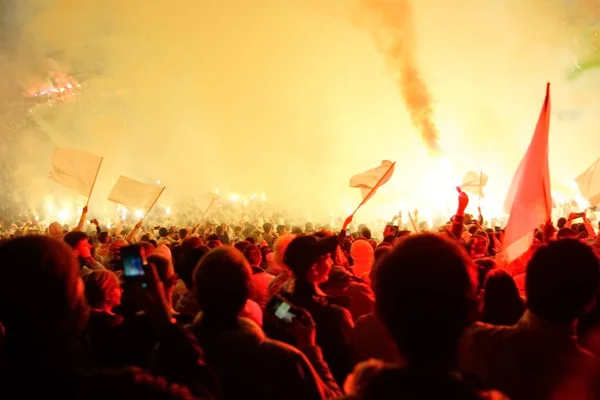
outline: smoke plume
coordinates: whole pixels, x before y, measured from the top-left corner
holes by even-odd
[[[410,0],[360,0],[360,23],[364,29],[368,30],[373,37],[378,48],[384,53],[388,66],[396,76],[399,91],[408,110],[413,123],[418,130],[430,154],[438,154],[442,151],[439,142],[439,132],[434,120],[434,113],[431,94],[427,84],[420,72],[417,57],[417,35],[414,17],[414,11]]]

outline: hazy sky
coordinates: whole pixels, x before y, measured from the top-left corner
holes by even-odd
[[[374,0],[87,0],[21,0],[19,16],[25,23],[19,42],[19,63],[37,65],[48,55],[74,75],[86,71],[82,102],[42,113],[54,129],[74,145],[106,156],[96,197],[104,199],[119,173],[147,181],[159,179],[168,186],[163,202],[171,202],[181,194],[202,194],[219,187],[222,193],[265,193],[269,198],[316,213],[333,210],[343,212],[360,200],[359,191],[348,188],[349,176],[390,159],[399,162],[394,179],[365,212],[384,214],[401,202],[409,207],[434,193],[423,188],[439,184],[442,175],[450,191],[466,171],[483,169],[490,177],[487,202],[500,204],[517,164],[529,143],[542,103],[546,81],[552,81],[553,108],[563,119],[552,118],[550,161],[554,182],[565,185],[599,156],[599,73],[589,72],[575,82],[567,82],[566,73],[580,49],[572,44],[577,30],[564,0],[545,1],[535,0],[413,0],[414,14],[411,48],[414,65],[431,95],[432,119],[439,132],[439,141],[452,168],[439,175],[411,118],[396,81],[398,72],[372,34],[377,31],[380,41],[406,31],[389,20],[387,26],[365,17],[374,10],[367,7]],[[577,116],[565,122],[564,114]],[[398,8],[408,1],[398,0]]]

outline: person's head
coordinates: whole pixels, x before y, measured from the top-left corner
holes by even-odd
[[[278,237],[289,233],[289,227],[285,225],[278,225],[276,229]]]
[[[169,298],[171,297],[177,280],[177,276],[174,269],[171,259],[159,254],[154,254],[146,258],[147,262],[154,265],[165,290],[165,292]]]
[[[489,272],[497,267],[495,260],[492,258],[485,257],[483,258],[479,258],[474,261],[477,269],[478,283],[477,290],[483,289],[486,277]]]
[[[220,237],[221,235],[222,237],[224,233],[224,229],[223,226],[217,226],[215,230],[215,234]]]
[[[104,269],[105,270],[95,270],[84,276],[83,280],[85,288],[85,296],[90,307],[95,310],[108,311],[121,304],[121,298],[122,290],[118,278],[112,271]]]
[[[574,229],[564,227],[559,229],[556,236],[557,240],[564,239],[573,239],[577,238],[577,233]]]
[[[383,237],[386,238],[390,237],[391,236],[395,237],[396,235],[396,230],[394,226],[390,224],[388,224],[384,229],[383,233]]]
[[[377,247],[374,252],[374,261],[375,263],[382,259],[384,256],[392,252],[393,248],[394,247],[386,243],[383,243]]]
[[[335,251],[338,245],[338,239],[334,236],[327,237],[320,239],[313,236],[300,236],[293,239],[288,245],[283,258],[285,263],[293,273],[296,280],[310,283],[319,284],[327,281],[329,272],[332,265],[331,253]]]
[[[238,226],[235,226],[234,231],[234,235],[239,237],[240,235],[241,237],[242,231],[242,227]]]
[[[600,274],[598,260],[592,248],[574,239],[564,239],[552,242],[538,249],[528,264],[525,283],[528,309],[533,313],[545,320],[559,324],[570,324],[582,315],[588,306],[592,304],[600,283]]]
[[[563,217],[562,217],[558,219],[557,223],[557,227],[559,230],[565,227],[566,223],[567,223],[567,219]]]
[[[474,306],[474,297],[469,258],[464,249],[445,237],[431,234],[423,234],[403,238],[390,253],[377,264],[373,276],[373,285],[376,298],[376,312],[380,319],[387,327],[402,354],[413,364],[428,365],[439,363],[452,364],[455,360],[457,344],[465,327],[470,324],[470,314]]]
[[[254,245],[251,245],[245,248],[243,253],[245,257],[251,266],[260,266],[262,262],[262,253],[258,246]]]
[[[218,321],[233,321],[243,309],[252,292],[251,269],[249,264],[241,252],[234,248],[228,247],[222,247],[211,251],[202,258],[194,272],[194,294],[204,314],[205,318]]]
[[[210,248],[208,246],[200,245],[200,246],[183,251],[180,256],[180,261],[177,265],[177,273],[184,283],[186,287],[189,291],[193,291],[193,274],[196,267],[203,256],[210,252]]]
[[[108,244],[111,242],[111,238],[109,232],[107,231],[103,231],[99,233],[97,239],[100,244]]]
[[[351,247],[350,254],[355,264],[356,263],[368,263],[372,264],[374,259],[374,251],[372,245],[368,241],[364,240],[357,240],[356,242],[352,243]]]
[[[91,253],[92,245],[89,243],[87,234],[83,232],[79,231],[68,232],[64,237],[64,241],[72,248],[75,255],[82,258],[91,258]]]
[[[520,297],[519,291],[513,278],[505,271],[501,269],[492,269],[487,275],[484,284],[483,304],[484,322],[496,325],[512,325],[516,323],[524,312],[524,304]]]
[[[63,344],[71,345],[73,341],[78,339],[86,324],[89,310],[85,298],[83,282],[80,277],[79,267],[72,250],[65,243],[43,236],[26,236],[5,242],[0,248],[0,321],[4,326],[6,333],[6,342],[14,341],[26,346],[26,350],[39,346]],[[27,283],[25,294],[23,290],[23,282]]]
[[[272,224],[267,222],[263,224],[263,230],[265,234],[269,234],[271,233],[273,229],[273,225]]]
[[[361,237],[362,237],[367,240],[370,240],[372,236],[370,229],[365,227],[365,228],[362,229],[360,233]]]
[[[308,234],[313,233],[315,231],[313,223],[309,222],[308,221],[305,225],[305,227],[304,231]]]
[[[179,239],[179,240],[183,240],[187,238],[189,235],[189,231],[187,229],[183,228],[181,229],[180,229],[178,233]]]
[[[249,242],[244,240],[245,241],[240,241],[235,243],[234,246],[236,249],[243,253],[248,246],[253,245]]]
[[[284,256],[288,246],[296,236],[291,234],[287,234],[280,236],[275,240],[273,248],[274,252],[273,257],[273,261],[276,266],[280,268],[287,268],[287,267],[284,261]]]
[[[165,227],[161,227],[159,230],[159,236],[160,238],[164,238],[168,237],[169,233],[169,230]]]

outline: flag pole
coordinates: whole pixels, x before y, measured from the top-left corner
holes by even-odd
[[[482,167],[480,170],[480,179],[479,186],[478,203],[478,211],[480,207],[480,206],[482,190],[483,180],[483,176]]]
[[[153,208],[162,194],[166,188],[166,186],[164,186],[154,201],[151,206],[146,213],[142,219],[142,220],[146,220],[145,219],[149,213]]]
[[[93,190],[95,186],[96,181],[101,167],[103,161],[103,157],[101,157],[100,160],[100,162],[96,173],[94,179],[92,186],[90,190],[86,204],[86,208],[88,206],[90,201]]]
[[[408,213],[411,224],[412,225],[415,232],[416,233],[418,233],[418,231],[414,221],[410,212],[410,210]]]
[[[396,162],[394,161],[386,171],[380,178],[377,183],[370,191],[367,196],[364,197],[362,201],[354,211],[351,215],[353,217],[356,213],[366,202],[374,193],[379,187],[383,181],[383,180],[388,174],[391,169],[395,166]]]
[[[218,197],[213,197],[207,208],[205,210],[202,215],[202,220],[204,219],[207,213],[212,207],[217,198]]]

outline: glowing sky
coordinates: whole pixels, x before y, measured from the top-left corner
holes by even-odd
[[[553,181],[564,186],[599,156],[599,73],[590,72],[575,82],[566,82],[566,71],[573,66],[572,37],[577,28],[567,25],[564,1],[510,0],[422,0],[414,1],[417,62],[433,98],[434,116],[448,163],[442,168],[431,161],[408,113],[386,59],[368,33],[355,22],[362,11],[354,1],[246,0],[22,0],[19,16],[24,22],[19,40],[20,63],[30,64],[49,55],[72,74],[85,72],[82,102],[49,112],[52,126],[73,144],[106,157],[95,198],[104,199],[119,173],[147,181],[159,179],[168,186],[164,199],[165,204],[184,194],[204,193],[218,187],[234,193],[267,193],[269,198],[315,214],[332,210],[342,213],[360,201],[360,194],[347,186],[350,176],[388,159],[399,162],[392,180],[364,211],[383,218],[399,205],[413,208],[424,202],[437,203],[437,193],[449,194],[467,170],[483,170],[490,178],[486,201],[491,210],[502,202],[512,175],[531,138],[542,103],[546,81],[552,81],[554,119],[551,126],[550,159]]]

